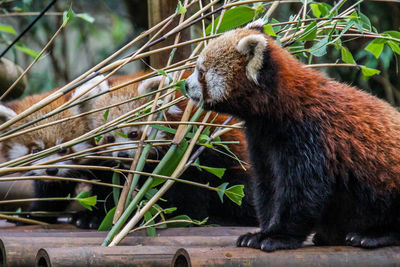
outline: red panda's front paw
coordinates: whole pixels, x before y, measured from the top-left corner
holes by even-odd
[[[257,233],[248,233],[243,235],[238,238],[237,243],[237,247],[248,247],[253,248],[260,249],[267,252],[270,252],[281,249],[295,249],[301,247],[302,241],[295,238],[289,237],[271,237],[264,233],[259,232]]]
[[[260,241],[267,236],[263,233],[259,232],[256,233],[247,233],[243,235],[240,236],[237,240],[236,245],[239,247],[247,247],[260,249]]]

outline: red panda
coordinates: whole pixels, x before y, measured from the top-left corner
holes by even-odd
[[[5,161],[13,160],[30,154],[34,154],[78,137],[90,131],[89,122],[85,117],[81,117],[22,134],[11,138],[1,143],[1,153]],[[83,186],[74,182],[47,180],[40,180],[36,179],[33,183],[34,192],[34,196],[38,198],[55,197],[64,197],[77,194],[76,190],[83,190],[91,187],[87,185]],[[5,122],[51,94],[52,91],[41,94],[29,96],[21,100],[16,100],[0,106],[0,115],[1,123]],[[35,169],[22,174],[26,176],[52,176],[73,177],[82,178],[83,172],[71,169],[57,167],[45,169]],[[68,101],[72,94],[68,94],[47,105],[31,115],[19,121],[13,125],[11,129],[42,117]],[[28,211],[63,211],[70,205],[69,201],[41,201],[39,202],[32,202]],[[33,164],[41,163],[87,149],[94,145],[90,142],[83,142],[62,150],[57,153],[46,156],[32,163]],[[76,106],[70,110],[63,111],[53,116],[36,123],[32,127],[38,126],[76,115],[79,109],[84,107],[83,103],[82,106]],[[72,159],[66,159],[52,164],[60,165],[83,164],[84,160]],[[56,222],[57,217],[39,217],[36,219],[52,223]],[[83,177],[93,179],[89,173]],[[90,84],[86,84],[81,87],[86,87]]]
[[[252,226],[257,224],[254,208],[249,197],[249,171],[245,171],[236,160],[207,148],[199,158],[201,165],[213,167],[227,168],[222,180],[204,171],[199,171],[196,167],[192,167],[181,176],[202,183],[209,183],[213,186],[217,186],[224,182],[229,182],[230,185],[239,184],[245,184],[245,196],[241,207],[227,200],[222,204],[216,193],[184,184],[177,183],[162,197],[168,200],[167,205],[177,207],[179,213],[187,214],[192,218],[201,220],[209,216],[209,222],[225,225],[245,225]],[[132,84],[98,97],[93,104],[94,109],[122,102],[158,89],[161,77],[154,77],[139,83]],[[122,144],[129,141],[140,139],[144,126],[124,128],[120,130],[129,138],[123,137],[119,133],[111,132],[104,135],[98,144],[117,143],[110,148],[117,150],[112,152],[113,156],[133,158],[137,149],[128,148],[133,144]],[[239,144],[230,144],[230,150],[243,161],[247,161],[246,143],[242,131],[235,129],[221,136],[221,141],[239,141]],[[108,121],[114,119],[145,104],[148,99],[143,98],[108,109]],[[165,113],[166,120],[173,121],[180,121],[183,111],[188,103],[186,99],[169,108]],[[143,75],[144,73],[118,77],[114,77],[108,81],[110,86],[115,86]],[[90,116],[91,126],[97,128],[105,123],[103,115],[105,111],[101,111]],[[164,155],[168,148],[164,146],[153,148],[149,156],[150,159],[160,159]],[[222,123],[230,116],[213,114],[209,117],[215,123]],[[156,140],[172,140],[173,135],[159,130]],[[145,170],[150,172],[154,169],[155,165],[148,163]],[[177,125],[171,125],[172,128],[177,128]],[[229,124],[239,122],[235,120]],[[176,97],[182,96],[178,93]],[[129,167],[130,163],[124,166]]]
[[[399,207],[400,203],[400,114],[387,103],[356,88],[326,78],[320,73],[303,65],[265,34],[262,21],[257,21],[242,28],[227,32],[213,41],[200,53],[194,73],[186,80],[187,91],[190,98],[198,103],[203,102],[206,109],[234,115],[244,121],[249,154],[254,174],[254,198],[261,230],[256,233],[247,233],[238,238],[237,245],[269,251],[298,248],[312,231],[316,231],[313,241],[317,245],[348,245],[367,248],[395,245],[400,245]]]

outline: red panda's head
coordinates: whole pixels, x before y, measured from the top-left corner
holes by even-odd
[[[249,24],[245,27],[227,32],[221,36],[209,43],[199,56],[194,73],[186,80],[186,84],[189,97],[197,103],[203,102],[206,109],[210,109],[240,116],[242,114],[234,114],[238,110],[252,109],[246,105],[258,99],[253,99],[255,95],[260,96],[267,94],[256,92],[261,90],[267,92],[275,86],[275,68],[271,61],[269,50],[269,43],[273,40],[263,33],[263,22],[259,20]]]

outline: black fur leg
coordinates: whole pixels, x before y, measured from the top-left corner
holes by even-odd
[[[325,239],[325,238],[322,234],[318,233],[315,233],[315,234],[312,239],[313,244],[316,246],[325,246],[329,245],[329,241]]]
[[[388,232],[390,233],[376,234],[369,234],[353,233],[349,233],[346,237],[346,244],[352,246],[366,248],[374,248],[388,246],[393,246],[400,245],[400,234],[398,233]]]
[[[267,252],[270,252],[281,249],[295,249],[301,247],[303,239],[298,239],[294,237],[280,236],[269,236],[264,233],[259,232],[255,233],[248,233],[243,235],[238,238],[237,243],[237,247],[248,247],[253,248],[260,249]]]
[[[261,232],[258,232],[254,233],[247,233],[243,235],[240,236],[237,240],[236,245],[239,247],[247,247],[259,249],[261,247],[260,242],[267,236],[263,233]]]

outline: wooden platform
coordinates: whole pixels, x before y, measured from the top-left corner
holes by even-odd
[[[126,237],[118,247],[101,247],[100,245],[106,236],[107,232],[83,231],[70,225],[32,226],[15,227],[11,224],[0,222],[0,234],[1,266],[126,266],[268,266],[400,266],[400,247],[392,247],[380,249],[368,250],[349,247],[314,247],[308,240],[302,249],[281,251],[266,253],[259,250],[235,247],[235,239],[241,234],[258,229],[249,227],[203,227],[162,229],[157,231],[157,237],[147,237],[144,231],[135,232]]]

